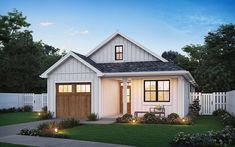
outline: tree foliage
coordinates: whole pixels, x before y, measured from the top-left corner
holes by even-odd
[[[55,49],[54,47],[44,44],[41,41],[37,42],[33,41],[32,31],[28,30],[28,28],[30,25],[26,20],[22,13],[14,9],[13,12],[9,12],[8,15],[1,15],[0,18],[0,82],[0,92],[42,92],[46,91],[46,81],[40,78],[39,75],[47,68],[57,61],[62,55],[58,54],[59,49]]]
[[[209,32],[205,39],[205,43],[202,45],[188,45],[183,48],[183,51],[187,53],[187,56],[184,56],[178,53],[175,63],[187,70],[190,71],[196,80],[199,86],[198,90],[206,92],[221,91],[226,91],[235,89],[235,77],[234,79],[235,71],[235,61],[234,63],[235,55],[235,24],[226,24],[228,25],[223,25],[219,27],[216,31]]]

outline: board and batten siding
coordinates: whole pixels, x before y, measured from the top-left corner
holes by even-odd
[[[164,76],[162,77],[150,77],[134,79],[131,80],[132,84],[131,88],[132,92],[131,108],[133,113],[136,111],[149,111],[149,108],[154,107],[157,105],[164,105],[166,113],[166,116],[173,112],[179,114],[180,116],[184,116],[187,114],[185,114],[183,109],[185,104],[184,103],[184,94],[182,90],[184,89],[184,87],[180,88],[182,87],[179,88],[178,77],[174,77]],[[170,102],[144,102],[144,80],[170,80]],[[180,80],[184,80],[183,78]],[[179,98],[179,94],[180,92],[180,96]],[[181,83],[179,84],[184,84],[182,83]]]
[[[98,114],[99,110],[99,104],[98,95],[99,91],[98,87],[99,83],[99,80],[96,73],[88,67],[76,59],[72,57],[69,57],[66,61],[49,74],[47,82],[48,98],[48,110],[54,113],[54,116],[56,116],[56,83],[72,83],[87,82],[91,82],[91,111],[93,114],[93,112]]]
[[[119,35],[118,35],[115,37],[110,41],[95,52],[89,56],[92,60],[98,63],[102,63],[119,62],[132,62],[149,61],[158,61],[159,59],[155,57],[151,54],[139,47],[135,44],[131,42],[125,38]],[[115,45],[123,45],[123,60],[121,61],[119,61],[121,60],[115,61]]]

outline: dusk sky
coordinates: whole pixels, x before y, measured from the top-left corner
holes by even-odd
[[[100,0],[94,1],[88,0],[84,1],[74,0],[0,0],[0,15],[6,15],[7,13],[15,8],[23,13],[27,17],[27,21],[31,24],[30,28],[33,32],[34,40],[37,41],[41,40],[45,43],[62,49],[71,50],[84,54],[86,54],[114,32],[118,30],[138,42],[144,46],[160,55],[163,51],[172,50],[182,52],[181,48],[190,44],[202,44],[205,36],[210,31],[214,30],[222,24],[235,23],[235,1],[231,0],[165,0],[120,0],[116,1],[112,0]]]

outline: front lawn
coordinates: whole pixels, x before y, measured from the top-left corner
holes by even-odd
[[[1,143],[0,141],[0,147],[28,147],[24,145],[13,144],[5,143]]]
[[[100,142],[104,142],[118,144],[122,144],[138,146],[169,146],[168,142],[171,141],[178,132],[194,133],[196,132],[201,133],[206,132],[210,130],[219,130],[223,129],[223,126],[217,118],[213,116],[200,116],[197,120],[194,125],[169,125],[159,124],[153,125],[149,124],[141,124],[137,125],[129,124],[122,124],[100,125],[83,125],[61,131],[59,132],[70,137],[74,139],[85,140]]]
[[[39,120],[39,116],[38,118],[37,113],[31,112],[14,112],[12,113],[0,113],[0,126],[14,124],[28,122],[35,121]]]

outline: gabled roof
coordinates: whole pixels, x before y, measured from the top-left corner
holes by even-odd
[[[92,70],[97,73],[97,76],[101,76],[102,74],[102,72],[98,69],[97,69],[95,65],[96,63],[90,59],[80,54],[72,52],[71,50],[69,53],[64,56],[58,61],[54,64],[48,69],[43,73],[39,76],[42,78],[47,78],[49,73],[50,73],[59,66],[63,63],[70,57],[72,56],[73,57],[88,67]]]
[[[163,62],[168,62],[167,60],[160,56],[156,54],[142,45],[132,39],[128,37],[122,33],[118,31],[116,32],[110,36],[105,40],[102,42],[95,48],[89,52],[86,56],[88,57],[90,56],[97,51],[103,46],[113,39],[114,38],[119,35],[123,37],[136,45],[142,49],[149,53]]]
[[[196,83],[192,76],[189,72],[174,64],[169,62],[155,61],[134,62],[130,62],[112,63],[97,63],[95,62],[91,59],[90,58],[75,52],[70,51],[70,52],[63,57],[43,73],[39,76],[42,78],[47,78],[50,73],[59,66],[65,62],[68,58],[72,56],[73,57],[88,67],[92,70],[97,73],[97,76],[138,76],[149,75],[147,76],[154,75],[184,75],[192,84],[196,84]]]

